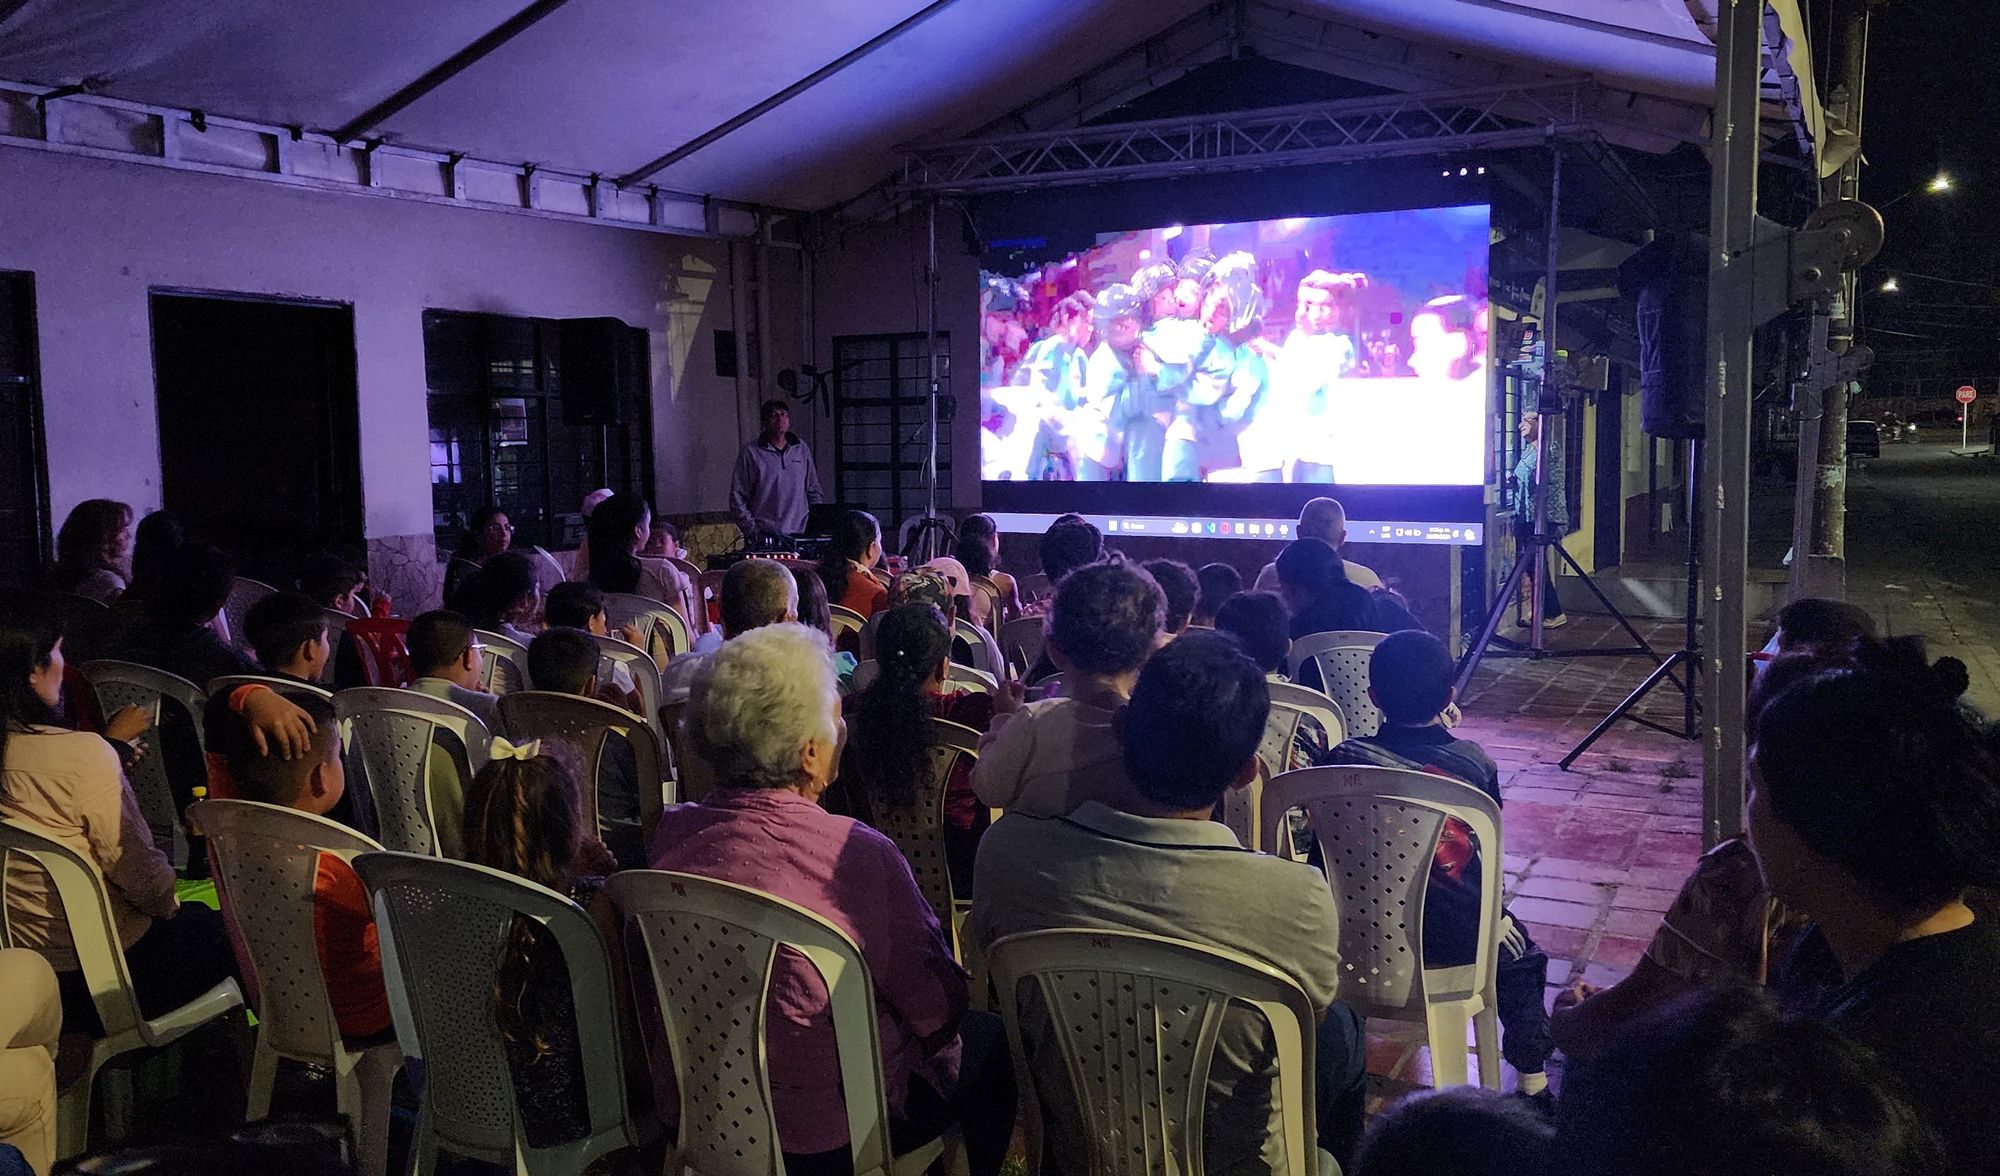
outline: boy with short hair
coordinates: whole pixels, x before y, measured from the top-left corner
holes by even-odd
[[[545,596],[544,615],[547,627],[575,629],[596,636],[614,636],[643,650],[646,646],[644,635],[633,625],[624,625],[613,635],[608,619],[602,590],[587,582],[566,581],[553,586]],[[607,700],[631,710],[639,710],[641,702],[637,684],[625,663],[600,654],[596,673],[600,692],[611,695]]]
[[[484,653],[466,616],[443,609],[426,612],[413,619],[405,639],[413,676],[412,689],[456,703],[475,713],[490,730],[498,730],[497,697],[480,689]]]
[[[251,607],[245,619],[245,635],[258,661],[274,675],[316,684],[323,678],[332,650],[328,621],[323,608],[301,593],[278,592],[264,598]]]
[[[349,864],[335,854],[320,853],[315,877],[314,938],[321,970],[341,1037],[351,1045],[372,1045],[391,1039],[392,1025],[382,978],[379,944],[368,895]],[[241,717],[228,712],[224,736],[227,759],[238,793],[244,798],[326,817],[342,799],[346,785],[333,704],[315,696],[301,695],[294,699],[316,725],[309,754],[288,759],[274,747],[269,755],[258,752]]]
[[[1478,788],[1501,805],[1498,767],[1475,741],[1454,737],[1443,718],[1455,700],[1455,664],[1441,640],[1421,630],[1407,630],[1384,637],[1371,655],[1369,694],[1384,716],[1376,736],[1347,740],[1331,751],[1321,763],[1404,768],[1450,777]],[[1518,1073],[1521,1094],[1548,1099],[1545,1065],[1553,1050],[1543,998],[1549,960],[1510,912],[1502,909],[1496,994],[1503,1035],[1502,1054]],[[1480,852],[1501,853],[1500,846],[1475,846],[1465,825],[1449,819],[1441,836],[1425,894],[1423,929],[1426,968],[1468,966],[1475,958],[1481,897]]]

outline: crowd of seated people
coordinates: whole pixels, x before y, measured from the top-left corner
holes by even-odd
[[[560,742],[494,740],[486,767],[464,784],[435,756],[429,776],[440,851],[565,893],[598,921],[613,957],[635,950],[603,885],[621,867],[681,871],[752,887],[820,914],[854,939],[870,969],[895,1150],[955,1132],[975,1174],[1001,1170],[1024,1098],[1040,1099],[1045,1172],[1081,1171],[1088,1140],[1044,1011],[1022,1010],[1028,1072],[1015,1074],[1005,1033],[972,989],[983,956],[1008,936],[1052,928],[1144,932],[1244,954],[1292,978],[1313,1008],[1313,1123],[1318,1146],[1362,1176],[1408,1173],[1955,1173],[1993,1170],[2000,1128],[1985,1099],[2000,1080],[2000,942],[1979,895],[2000,885],[2000,748],[1963,702],[1966,669],[1908,639],[1878,639],[1864,613],[1812,600],[1786,609],[1751,696],[1749,834],[1703,856],[1629,979],[1603,990],[1577,984],[1545,1012],[1546,957],[1504,911],[1497,953],[1499,1010],[1515,1091],[1425,1091],[1364,1122],[1366,1025],[1344,1001],[1336,903],[1313,849],[1298,859],[1247,850],[1217,817],[1230,790],[1307,763],[1428,771],[1502,799],[1493,759],[1456,729],[1451,656],[1391,591],[1359,584],[1332,534],[1288,543],[1272,566],[1280,591],[1246,591],[1235,568],[1124,560],[1081,518],[1060,519],[1040,543],[1052,590],[1018,606],[1047,629],[1042,681],[959,682],[952,620],[998,551],[976,527],[960,558],[879,581],[880,528],[867,517],[817,570],[745,559],[722,577],[720,639],[662,666],[662,692],[716,786],[638,838],[638,781],[602,771],[592,783]],[[139,606],[115,652],[200,682],[241,673],[275,680],[216,692],[203,715],[210,795],[242,797],[366,827],[344,771],[333,707],[303,687],[326,680],[336,612],[367,612],[365,577],[333,558],[306,564],[295,591],[264,597],[231,639],[212,626],[232,580],[226,553],[96,506],[79,521],[59,583]],[[126,774],[140,756],[172,754],[173,733],[123,711],[82,732],[66,685],[63,622],[44,594],[0,594],[0,815],[46,829],[99,867],[141,1008],[161,1012],[244,970],[220,915],[175,897],[175,868],[142,819]],[[610,636],[604,593],[634,591],[681,607],[693,594],[641,553],[652,522],[642,500],[612,496],[594,505],[590,564],[544,597],[527,556],[484,541],[466,550],[455,596],[477,615],[434,609],[411,620],[406,638],[415,689],[458,703],[503,736],[498,700],[483,688],[480,627],[522,639],[535,687],[639,707],[594,638]],[[574,1139],[590,1121],[567,971],[552,943],[524,921],[511,935],[492,1002],[531,1146]],[[850,1142],[826,990],[800,958],[781,952],[770,976],[767,1068],[787,1172],[847,1172]],[[1369,694],[1384,715],[1375,735],[1259,762],[1272,699],[1293,640],[1335,629],[1386,630],[1369,663]],[[1282,1172],[1270,1028],[1234,1006],[1219,1025],[1199,1161],[1215,1172]],[[314,937],[341,1037],[356,1048],[392,1039],[372,911],[354,872],[323,854],[315,880]],[[936,813],[955,892],[971,904],[961,935],[944,924],[885,825],[936,793],[937,718],[977,732],[977,759],[954,759]],[[97,1018],[47,881],[15,865],[7,877],[9,943],[44,957],[66,1032],[92,1033]],[[1433,968],[1471,959],[1485,847],[1448,825],[1429,868],[1422,945]],[[671,1127],[680,1103],[644,982],[617,993],[632,1092]],[[873,662],[851,676],[836,657],[827,601],[873,616]],[[11,1143],[44,1173],[50,1142],[0,1116],[0,1162]],[[15,1081],[42,1083],[40,1069],[0,1067],[0,1107]],[[1556,1094],[1547,1078],[1556,1049],[1572,1062]]]

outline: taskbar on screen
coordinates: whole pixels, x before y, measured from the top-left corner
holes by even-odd
[[[1111,514],[1081,514],[1084,519],[1096,526],[1108,539],[1123,535],[1154,537],[1214,538],[1287,542],[1293,538],[1295,518],[1237,518],[1229,519]],[[1351,543],[1378,543],[1444,545],[1481,545],[1484,540],[1484,525],[1446,522],[1348,521],[1347,541]],[[1046,530],[1060,516],[1056,514],[993,512],[991,516],[1002,533],[1038,533]]]

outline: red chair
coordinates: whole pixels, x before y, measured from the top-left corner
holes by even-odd
[[[407,645],[407,634],[411,623],[406,618],[372,617],[349,621],[346,627],[368,685],[378,687],[410,688],[414,678]]]
[[[105,729],[105,719],[96,692],[76,662],[65,661],[62,688],[67,713],[79,730],[100,733]]]

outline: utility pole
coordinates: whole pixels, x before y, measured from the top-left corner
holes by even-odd
[[[1791,595],[1845,598],[1845,520],[1847,477],[1847,426],[1850,398],[1857,384],[1840,380],[1800,398],[1800,446],[1795,510]],[[1852,137],[1853,151],[1825,186],[1825,196],[1837,200],[1858,200],[1867,51],[1871,7],[1880,0],[1844,0],[1837,9],[1843,23],[1841,73],[1833,94],[1840,126]],[[1826,340],[1835,356],[1844,356],[1854,348],[1858,326],[1858,275],[1851,271],[1844,276],[1841,295],[1830,315]]]

